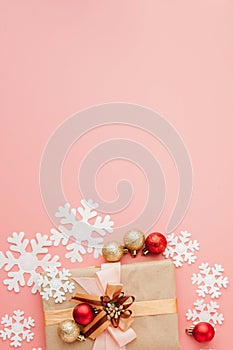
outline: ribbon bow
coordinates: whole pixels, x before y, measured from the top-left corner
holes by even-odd
[[[126,295],[122,292],[123,286],[120,282],[120,263],[115,263],[113,264],[103,264],[100,271],[96,272],[95,278],[82,277],[78,278],[73,278],[76,282],[90,294],[84,294],[78,293],[73,296],[71,300],[78,303],[85,302],[96,308],[98,313],[94,320],[84,328],[83,332],[85,336],[90,338],[95,339],[93,350],[101,350],[108,349],[115,350],[119,349],[124,350],[127,344],[136,338],[136,333],[130,327],[133,321],[132,316],[132,312],[129,308],[135,300],[134,296]]]
[[[104,309],[107,315],[107,319],[111,321],[113,327],[117,328],[119,325],[121,317],[127,319],[131,317],[132,313],[132,311],[128,309],[131,306],[135,299],[133,296],[124,295],[124,292],[115,292],[112,299],[107,295],[100,298]],[[127,303],[125,303],[126,301],[131,299],[131,301]]]

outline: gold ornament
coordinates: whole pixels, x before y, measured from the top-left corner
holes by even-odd
[[[134,229],[127,232],[124,237],[124,242],[125,246],[130,252],[133,257],[136,257],[137,251],[141,249],[143,246],[145,242],[145,237],[143,233],[139,230]]]
[[[66,343],[72,343],[78,340],[79,340],[80,334],[80,329],[77,323],[73,320],[68,319],[63,321],[58,325],[57,332],[60,338]]]
[[[124,249],[122,245],[116,241],[111,241],[113,242],[108,242],[103,246],[102,251],[103,256],[107,261],[112,262],[120,261],[124,254]]]

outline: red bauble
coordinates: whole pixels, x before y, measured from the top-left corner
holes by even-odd
[[[203,342],[207,342],[212,340],[215,334],[215,332],[214,327],[210,324],[206,322],[199,322],[191,331],[191,333],[195,339],[197,341],[201,343]]]
[[[76,306],[73,311],[73,317],[75,321],[79,324],[84,326],[88,324],[93,320],[95,315],[93,309],[90,305],[85,303],[81,303]]]
[[[163,234],[156,232],[155,232],[148,235],[145,241],[145,254],[148,250],[149,253],[156,254],[162,253],[166,248],[167,246],[167,242],[166,238]]]

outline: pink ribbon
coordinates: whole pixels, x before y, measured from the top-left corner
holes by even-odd
[[[95,273],[95,278],[83,277],[73,278],[86,292],[92,295],[102,296],[105,292],[107,284],[110,283],[120,283],[121,277],[121,263],[107,263],[101,265],[101,269]],[[126,350],[125,346],[136,338],[136,334],[132,328],[130,328],[124,332],[118,328],[116,328],[109,326],[106,330],[97,337],[94,343],[93,350]]]

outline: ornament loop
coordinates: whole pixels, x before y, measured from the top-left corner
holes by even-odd
[[[191,326],[185,330],[186,334],[192,336],[193,334],[193,330],[195,326]]]

